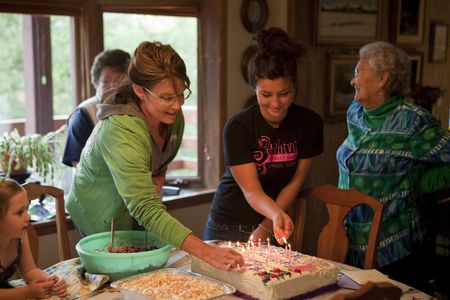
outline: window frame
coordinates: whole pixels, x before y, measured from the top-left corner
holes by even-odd
[[[198,124],[199,178],[185,181],[184,188],[216,188],[223,171],[222,129],[226,119],[226,94],[225,83],[226,49],[225,45],[226,31],[226,5],[225,0],[157,0],[153,1],[143,0],[135,0],[126,4],[120,0],[98,0],[92,1],[58,0],[37,1],[29,0],[0,0],[0,12],[42,15],[61,15],[74,17],[73,35],[75,48],[72,57],[75,69],[75,80],[73,84],[78,102],[96,93],[91,85],[89,71],[96,54],[103,50],[103,27],[102,16],[103,12],[118,12],[164,14],[187,16],[195,16],[199,18],[199,83],[199,96],[198,109],[199,117]],[[39,119],[39,113],[35,112],[34,116],[27,116],[27,119],[32,117]]]

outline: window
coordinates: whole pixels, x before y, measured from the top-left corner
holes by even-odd
[[[0,13],[0,58],[2,62],[0,69],[0,105],[2,109],[0,113],[0,123],[2,131],[8,131],[15,127],[22,133],[32,133],[36,132],[43,133],[54,130],[64,123],[73,106],[74,93],[71,84],[73,73],[71,65],[71,36],[70,25],[73,18],[69,16],[43,16],[7,13]]]
[[[33,0],[0,0],[0,15],[15,15],[15,33],[6,30],[1,22],[0,39],[9,41],[0,43],[0,56],[3,60],[0,66],[0,102],[0,133],[15,127],[23,134],[27,125],[26,133],[39,132],[43,133],[60,127],[55,123],[64,124],[64,118],[79,102],[92,96],[95,91],[91,84],[89,71],[95,57],[100,52],[107,47],[122,48],[127,47],[122,40],[119,45],[111,45],[113,35],[108,33],[114,28],[108,23],[110,17],[132,14],[143,15],[147,18],[167,18],[168,22],[176,16],[185,23],[181,26],[192,26],[189,30],[189,34],[194,34],[182,46],[188,44],[187,53],[181,47],[177,50],[184,59],[186,54],[193,57],[185,60],[192,82],[192,89],[197,92],[186,103],[183,108],[187,122],[182,150],[176,160],[177,177],[183,175],[183,182],[188,187],[215,188],[223,172],[223,165],[221,133],[226,117],[226,108],[223,103],[225,94],[225,47],[224,43],[226,0],[172,0],[158,1],[138,0],[130,2],[112,0],[74,1],[46,0],[45,2]],[[27,73],[27,80],[10,81],[11,87],[6,86],[5,76],[22,76]],[[175,31],[170,31],[176,35],[167,34],[163,42],[175,43],[184,37],[177,36]],[[157,26],[153,23],[152,34],[159,38],[163,33],[157,31]],[[39,67],[50,68],[52,75],[38,72]],[[18,38],[13,46],[6,34],[12,34]],[[20,24],[20,18],[29,18],[29,27]],[[27,51],[23,56],[31,61],[20,60],[19,51]],[[45,58],[45,63],[40,65],[34,57]],[[12,56],[7,54],[14,50],[18,59],[13,61]],[[12,69],[5,69],[4,62],[11,62]],[[138,29],[135,24],[125,30]],[[17,113],[21,110],[13,107],[22,107],[22,116]],[[25,43],[28,39],[29,44],[20,44],[21,38]],[[22,33],[27,33],[27,38],[22,38]],[[31,37],[36,39],[33,45]],[[131,45],[132,50],[138,45]],[[3,49],[7,49],[6,55]]]

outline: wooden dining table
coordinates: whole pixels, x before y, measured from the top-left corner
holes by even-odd
[[[172,250],[171,254],[167,263],[166,267],[171,268],[175,268],[187,271],[191,271],[191,259],[190,255],[183,251],[179,250]],[[89,295],[83,297],[78,299],[101,300],[124,300],[124,298],[120,291],[111,287],[107,286]],[[418,290],[413,288],[399,282],[394,283],[401,288],[403,292],[401,299],[404,300],[423,300],[436,299]],[[343,288],[322,294],[310,299],[317,300],[324,300],[329,299],[335,295],[342,293],[352,293],[354,290]],[[341,270],[358,270],[355,267],[335,262],[329,261],[337,266]],[[230,295],[224,298],[228,300],[235,300],[242,299],[236,296]]]

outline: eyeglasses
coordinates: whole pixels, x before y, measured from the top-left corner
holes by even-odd
[[[184,90],[183,94],[167,96],[159,96],[150,91],[148,88],[144,87],[142,87],[144,90],[154,97],[167,104],[167,105],[171,105],[177,101],[177,100],[181,102],[181,104],[184,104],[184,101],[188,99],[192,93],[190,89],[188,89],[188,88]]]
[[[365,70],[368,68],[355,68],[354,71],[354,77],[358,77],[358,75],[362,72],[360,71]]]
[[[108,77],[101,77],[98,82],[104,85],[113,86],[118,86],[121,82],[124,76],[116,77],[112,78],[107,76]]]

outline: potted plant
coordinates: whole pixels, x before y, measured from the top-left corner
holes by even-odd
[[[9,177],[14,175],[27,173],[27,169],[31,168],[36,174],[44,179],[48,178],[53,179],[58,162],[55,153],[57,138],[65,128],[63,127],[55,131],[50,132],[44,135],[38,134],[33,134],[20,136],[16,128],[9,132],[5,132],[0,138],[0,163],[4,176]]]

